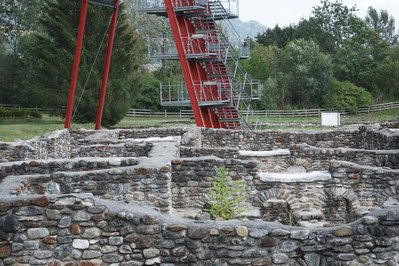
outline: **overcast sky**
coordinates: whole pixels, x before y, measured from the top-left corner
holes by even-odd
[[[244,0],[240,0],[240,17],[242,21],[255,20],[268,27],[273,27],[277,24],[280,26],[286,26],[292,23],[297,23],[302,18],[308,18],[311,13],[313,6],[320,4],[320,0]],[[343,0],[344,4],[350,7],[356,5],[359,10],[358,12],[358,16],[363,18],[367,15],[367,7],[372,6],[378,10],[384,9],[387,10],[390,15],[394,16],[396,23],[396,31],[399,31],[399,0]]]

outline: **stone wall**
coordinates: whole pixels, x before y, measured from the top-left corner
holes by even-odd
[[[0,161],[21,161],[27,159],[53,159],[88,156],[102,157],[107,156],[123,157],[130,156],[135,157],[147,155],[150,148],[148,143],[146,147],[142,147],[133,139],[144,139],[152,137],[182,136],[182,157],[189,157],[214,155],[223,158],[236,157],[236,150],[252,150],[256,151],[282,149],[288,149],[293,145],[304,144],[324,148],[338,148],[342,147],[351,148],[380,149],[399,149],[399,134],[391,129],[378,129],[371,127],[363,127],[358,131],[348,131],[307,133],[303,132],[295,133],[248,131],[229,131],[225,130],[176,128],[166,129],[140,129],[103,131],[99,132],[86,130],[74,131],[61,130],[32,140],[14,143],[0,143]]]
[[[156,128],[152,129],[133,129],[119,130],[119,133],[118,138],[121,139],[145,139],[151,137],[157,137],[162,138],[172,136],[182,136],[189,130],[186,128]]]
[[[397,119],[394,119],[386,123],[381,124],[382,127],[387,128],[395,129],[399,129],[399,118],[395,118]]]
[[[163,212],[169,212],[171,207],[170,178],[170,166],[167,164],[163,166],[144,167],[140,165],[139,159],[130,158],[84,159],[78,159],[66,161],[61,160],[47,161],[31,161],[20,163],[11,163],[0,165],[0,173],[2,173],[4,183],[0,187],[0,192],[5,194],[8,189],[13,195],[28,194],[58,194],[81,193],[89,193],[98,197],[118,201],[141,203],[146,206],[153,207]]]
[[[86,130],[59,130],[31,140],[10,143],[4,142],[0,142],[0,162],[16,161],[20,161],[32,159],[36,160],[47,159],[62,159],[85,156],[92,157],[106,157],[104,156],[125,157],[129,156],[134,157],[147,156],[151,148],[151,144],[148,142],[139,145],[138,141],[128,140],[129,139],[146,139],[150,137],[154,137],[161,138],[173,136],[185,136],[185,145],[190,146],[197,145],[196,140],[201,139],[194,134],[200,134],[195,130],[191,130],[184,128],[161,129],[141,129],[119,130],[100,131]]]
[[[0,265],[90,265],[94,266],[107,265],[162,265],[166,266],[179,265],[259,265],[398,265],[399,261],[399,209],[386,210],[367,216],[349,225],[327,228],[306,229],[261,222],[240,221],[200,223],[179,219],[173,219],[148,210],[122,203],[115,204],[111,202],[70,196],[56,198],[36,197],[3,201],[0,207]]]
[[[239,154],[239,149],[237,148],[221,148],[223,147],[217,148],[199,148],[193,147],[181,146],[180,149],[180,154],[181,158],[203,157],[206,156],[215,156],[221,158],[237,158]]]
[[[108,170],[100,171],[76,172],[72,174],[65,174],[59,173],[52,175],[32,177],[28,178],[28,183],[26,191],[30,194],[53,194],[88,193],[104,199],[108,199],[121,202],[125,202],[139,204],[156,209],[162,212],[169,212],[171,208],[170,175],[167,168],[163,169],[149,168],[130,167],[122,169]]]
[[[360,149],[338,148],[320,148],[307,145],[293,145],[290,149],[292,157],[299,158],[302,160],[306,160],[308,165],[312,167],[316,167],[320,169],[328,169],[331,160],[347,161],[363,165],[382,167],[388,167],[394,169],[399,169],[399,150],[366,150]]]
[[[352,265],[399,265],[399,211],[398,206],[399,170],[384,167],[397,168],[398,159],[396,131],[363,129],[356,131],[306,133],[252,132],[217,130],[182,129],[145,129],[101,131],[60,131],[42,138],[16,144],[0,143],[0,213],[0,265],[163,265]],[[292,227],[260,221],[236,220],[225,222],[187,220],[167,215],[176,209],[195,208],[199,211],[208,199],[209,192],[213,184],[216,166],[225,166],[233,178],[244,180],[247,185],[247,200],[242,205],[249,209],[258,211],[258,216],[249,217],[281,222],[302,227]],[[242,154],[239,150],[268,151],[289,148],[292,153],[260,157]],[[146,139],[150,137],[160,138],[171,135],[180,137],[167,140]],[[359,150],[359,147],[384,148],[383,151]],[[383,167],[364,166],[364,164],[374,165]]]
[[[207,148],[214,148],[218,147],[229,148],[236,148],[248,150],[264,150],[287,149],[292,145],[305,143],[311,146],[336,148],[341,147],[350,147],[357,148],[359,141],[357,131],[344,131],[309,133],[303,132],[289,133],[291,132],[251,131],[236,131],[226,130],[204,129],[202,132],[202,147]]]
[[[352,163],[337,161],[332,161],[329,166],[330,179],[327,174],[307,180],[303,178],[296,178],[296,174],[284,174],[285,179],[279,180],[273,177],[269,178],[259,171],[259,164],[255,161],[246,161],[235,159],[222,160],[214,157],[183,159],[172,161],[172,200],[174,208],[197,208],[201,209],[208,200],[208,196],[212,186],[215,173],[215,167],[225,166],[234,179],[240,179],[245,181],[248,195],[247,200],[248,205],[259,208],[263,214],[269,211],[279,213],[288,207],[298,216],[299,221],[324,220],[336,223],[345,223],[363,215],[371,208],[384,206],[389,198],[397,194],[399,170],[392,170],[385,168],[362,166]],[[281,217],[271,215],[273,220],[279,221]],[[341,213],[336,212],[344,208],[348,208]],[[350,206],[339,206],[343,204],[350,204]]]
[[[169,212],[172,208],[196,208],[200,210],[207,201],[209,192],[212,187],[215,174],[215,167],[220,166],[226,167],[233,179],[240,179],[245,181],[248,195],[247,202],[249,208],[258,207],[264,215],[270,208],[276,212],[286,205],[294,212],[300,213],[302,221],[315,219],[322,220],[326,217],[335,221],[339,218],[344,222],[339,212],[333,220],[331,213],[335,214],[332,204],[339,204],[339,198],[351,202],[355,217],[363,215],[368,209],[376,206],[383,207],[386,202],[397,194],[399,170],[392,170],[381,168],[366,167],[345,162],[333,161],[330,166],[331,179],[279,181],[279,180],[263,178],[259,168],[259,162],[234,159],[221,160],[215,157],[202,157],[198,158],[172,160],[171,169],[168,165],[153,167],[141,165],[140,159],[124,158],[97,159],[64,161],[60,160],[48,161],[35,161],[3,164],[0,171],[6,177],[0,193],[6,193],[7,188],[13,195],[28,194],[55,194],[88,193],[102,198],[135,203],[141,203],[147,206],[153,207],[163,212]],[[320,210],[316,215],[307,217],[305,209]],[[281,218],[272,215],[272,220],[277,220]]]
[[[17,161],[21,161],[27,158],[33,158],[36,156],[36,152],[32,146],[25,143],[19,142],[21,143],[12,143],[0,142],[0,162]]]
[[[341,180],[344,186],[352,188],[359,200],[361,206],[371,207],[376,206],[383,207],[391,197],[394,199],[393,205],[396,204],[399,186],[399,170],[393,170],[385,168],[375,167],[371,167],[347,162],[337,161],[331,161],[330,170],[334,179]],[[331,189],[339,190],[340,188],[331,186]]]
[[[382,150],[399,149],[399,133],[398,129],[383,128],[379,127],[362,126],[359,130],[359,134],[360,138],[359,147],[364,149],[375,150]]]
[[[258,166],[261,171],[274,172],[282,172],[286,171],[291,167],[301,167],[305,171],[311,171],[328,170],[331,160],[346,161],[364,165],[380,167],[388,167],[394,169],[399,169],[399,150],[370,150],[343,148],[320,148],[304,144],[290,146],[290,155],[286,154],[262,155],[263,152],[241,151],[236,148],[206,148],[180,147],[181,158],[203,157],[210,156],[215,156],[222,159],[233,158],[244,160],[258,161]],[[249,155],[242,154],[244,152],[248,153]]]
[[[68,130],[60,130],[47,134],[42,137],[34,138],[30,140],[11,143],[0,142],[0,162],[15,161],[22,161],[28,159],[61,159],[70,158],[70,136]]]
[[[81,141],[79,145],[74,147],[71,152],[71,158],[82,157],[144,157],[148,157],[151,150],[153,146],[153,144],[149,142],[130,141],[126,141],[118,143],[117,141],[94,141],[96,142],[88,141]]]
[[[85,159],[79,158],[81,159],[67,160],[27,160],[23,162],[16,162],[4,163],[0,164],[0,176],[4,177],[10,175],[29,175],[46,174],[50,174],[61,171],[62,172],[73,172],[112,168],[129,166],[133,165],[137,165],[137,159],[133,158],[122,158],[100,159],[91,159],[87,158]]]
[[[229,170],[229,174],[235,179],[245,180],[247,185],[247,190],[249,194],[255,193],[254,180],[257,176],[258,172],[257,163],[255,162],[230,159],[224,160],[214,157],[199,157],[201,158],[187,159],[178,159],[172,161],[172,182],[171,186],[172,192],[172,200],[174,208],[192,208],[190,207],[202,208],[207,201],[209,192],[213,185],[214,176],[216,175],[215,167],[225,167]]]

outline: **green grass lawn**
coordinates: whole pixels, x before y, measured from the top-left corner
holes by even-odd
[[[0,119],[0,141],[14,141],[19,139],[22,140],[29,139],[35,136],[40,136],[46,133],[63,128],[63,120],[58,117],[51,117],[44,114],[42,119]],[[73,125],[73,128],[94,128],[94,124],[79,124],[77,125]]]
[[[46,133],[63,128],[63,119],[56,117],[52,117],[44,115],[42,119],[0,119],[0,141],[7,141],[24,140],[29,139],[35,136],[40,136]],[[114,127],[139,127],[143,126],[166,127],[170,127],[180,125],[194,124],[194,121],[189,119],[167,118],[134,118],[126,117],[117,125]],[[352,124],[369,123],[383,123],[399,117],[399,109],[386,111],[376,113],[341,116],[341,121],[343,126]],[[312,124],[305,127],[300,126],[296,127],[285,127],[280,125],[276,127],[272,126],[266,128],[269,130],[290,130],[303,129],[307,130],[320,129],[320,118],[316,117],[311,117],[307,118],[264,118],[260,119],[261,122],[274,123],[293,123]],[[82,128],[89,129],[94,129],[94,124],[75,124],[73,123],[71,128],[76,129]]]
[[[42,119],[0,119],[0,141],[4,141],[8,142],[18,140],[24,140],[29,139],[35,136],[40,136],[48,132],[65,128],[64,127],[64,120],[58,117],[52,117],[44,114]],[[170,127],[179,124],[193,124],[194,122],[189,119],[178,119],[146,118],[130,118],[126,117],[117,125],[114,127],[136,127],[147,126],[162,127]],[[95,127],[94,123],[82,124],[71,123],[71,129],[78,129],[82,128],[87,129],[94,129]]]
[[[363,114],[343,116],[342,120],[344,124],[370,123],[384,123],[388,122],[393,119],[399,118],[399,109],[395,109],[393,110],[389,110],[376,113]]]

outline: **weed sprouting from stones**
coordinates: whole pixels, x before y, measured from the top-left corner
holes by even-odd
[[[206,205],[204,206],[204,210],[210,213],[213,218],[218,219],[229,220],[235,217],[245,210],[241,205],[246,198],[245,182],[242,180],[233,180],[229,175],[228,170],[224,167],[216,167],[216,175],[214,179],[213,186],[209,194],[210,198]]]

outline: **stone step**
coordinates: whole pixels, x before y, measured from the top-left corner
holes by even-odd
[[[261,182],[267,183],[270,182],[294,183],[307,183],[319,181],[328,181],[332,180],[332,178],[331,174],[327,171],[313,171],[315,172],[301,173],[296,174],[294,173],[260,173],[259,175]]]
[[[20,175],[43,174],[49,174],[62,171],[63,172],[84,171],[100,169],[109,169],[119,167],[133,166],[138,164],[138,160],[136,158],[128,157],[119,157],[99,158],[85,157],[79,158],[80,157],[71,159],[43,160],[37,160],[17,161],[2,163],[0,163],[0,177],[5,177],[9,175]]]

